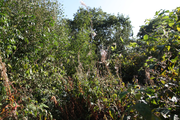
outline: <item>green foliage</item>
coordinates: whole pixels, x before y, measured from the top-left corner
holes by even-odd
[[[50,2],[46,3],[42,1],[37,0],[30,3],[27,1],[22,2],[14,1],[4,1],[2,5],[0,22],[1,26],[1,39],[0,46],[1,55],[6,63],[8,70],[9,78],[17,88],[20,93],[27,94],[21,97],[17,95],[17,99],[22,103],[26,101],[27,96],[31,99],[37,101],[36,106],[39,110],[31,113],[28,109],[27,113],[25,110],[27,105],[28,104],[32,105],[32,101],[27,102],[27,103],[22,105],[23,109],[21,113],[30,118],[29,114],[34,115],[31,117],[38,117],[43,118],[42,114],[45,110],[43,104],[47,101],[43,101],[41,98],[46,99],[57,92],[57,91],[52,88],[57,87],[61,88],[61,83],[59,80],[61,76],[58,75],[61,74],[62,76],[65,74],[61,66],[62,63],[59,62],[59,60],[63,60],[63,52],[60,53],[60,51],[65,51],[64,46],[68,45],[66,33],[60,36],[61,32],[66,30],[65,26],[61,23],[65,23],[57,16],[61,16],[61,11],[57,11],[57,4]]]
[[[109,14],[106,14],[108,13],[102,11],[102,9],[98,8],[97,10],[96,8],[85,10],[87,9],[80,8],[74,16],[74,19],[72,20],[68,20],[71,27],[71,35],[74,36],[78,35],[76,33],[80,31],[83,27],[83,30],[90,30],[86,32],[86,33],[94,39],[92,39],[87,40],[92,43],[91,44],[95,45],[95,53],[98,54],[99,54],[100,49],[107,49],[112,45],[113,45],[115,42],[118,47],[117,48],[114,52],[117,52],[125,49],[125,46],[124,45],[129,43],[131,34],[132,34],[132,28],[130,23],[131,23],[128,17],[126,19],[123,15],[119,15],[119,13],[117,16]],[[91,33],[94,33],[95,31],[96,35],[96,36],[93,37]]]
[[[74,16],[73,20],[63,19],[61,7],[56,2],[37,0],[30,1],[26,0],[20,2],[16,0],[9,1],[0,1],[0,8],[0,75],[0,119],[63,119],[67,120],[76,119],[91,119],[95,120],[102,119],[133,119],[137,120],[142,119],[152,120],[163,119],[172,119],[176,116],[180,117],[179,110],[180,89],[179,84],[179,68],[180,24],[180,7],[171,11],[163,10],[156,12],[156,16],[151,20],[147,20],[146,25],[142,26],[137,40],[130,39],[131,31],[131,27],[129,19],[121,15],[114,16],[106,13],[99,9],[80,8]],[[102,46],[108,51],[109,59],[104,61],[99,62],[99,50]]]
[[[139,47],[138,49],[145,53],[148,57],[146,57],[146,61],[144,62],[145,68],[149,68],[149,72],[151,76],[148,80],[154,80],[152,81],[156,82],[156,86],[157,87],[153,88],[148,87],[146,91],[145,100],[150,106],[152,110],[155,115],[161,118],[169,118],[168,115],[172,117],[174,113],[175,114],[178,115],[180,114],[176,111],[180,108],[179,107],[176,100],[179,99],[179,92],[175,90],[179,89],[179,49],[179,40],[178,36],[180,35],[179,32],[178,27],[179,21],[178,14],[179,8],[175,8],[177,9],[171,11],[167,11],[163,10],[156,13],[156,17],[150,21],[147,25],[141,27],[140,31],[138,35],[140,38],[137,43],[138,43]],[[174,104],[178,105],[175,107],[173,107],[173,103]],[[172,111],[172,108],[176,108],[174,109]],[[173,86],[174,88],[171,87]]]

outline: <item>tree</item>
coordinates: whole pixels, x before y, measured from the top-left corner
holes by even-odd
[[[146,25],[142,25],[137,35],[137,37],[140,37],[138,38],[143,39],[144,35],[148,34],[149,35],[153,33],[156,28],[159,24],[161,20],[160,18],[155,18],[151,20],[149,20],[149,23],[147,19],[147,24]]]
[[[103,46],[104,48],[102,49],[106,49],[109,47],[113,44],[116,44],[117,46],[117,47],[116,51],[120,51],[125,49],[125,47],[124,45],[128,43],[130,39],[130,37],[132,33],[132,28],[130,23],[131,23],[128,17],[126,18],[122,15],[118,14],[117,16],[109,14],[106,14],[108,13],[102,11],[102,9],[98,8],[88,9],[88,12],[86,9],[80,8],[74,16],[74,19],[72,20],[68,20],[71,30],[71,34],[69,35],[73,36],[74,35],[81,30],[83,25],[85,25],[85,29],[89,31],[86,33],[90,35],[88,36],[91,36],[91,32],[95,32],[96,34],[96,35],[91,42],[90,38],[89,41],[90,42],[96,46],[95,51],[96,54],[99,54],[100,50]],[[124,40],[125,44],[122,43],[122,40]],[[76,40],[76,36],[74,39]],[[92,21],[92,25],[91,23]]]
[[[180,12],[177,11],[176,14],[177,14],[175,19],[175,17],[171,18],[170,19],[169,17],[169,16],[172,17],[172,14],[173,16],[174,12],[172,12],[168,14],[163,14],[169,12],[169,10],[161,10],[159,11],[156,12],[156,16],[152,19],[148,19],[146,20],[146,24],[141,26],[141,27],[137,35],[137,37],[140,37],[138,38],[143,39],[144,35],[152,35],[156,33],[160,34],[164,34],[163,33],[162,29],[156,29],[160,27],[162,23],[167,25],[163,26],[167,29],[170,29],[174,31],[178,31],[177,28],[174,23],[174,22],[176,18],[178,22],[180,19]],[[161,11],[162,11],[160,16],[158,16],[158,13]],[[167,18],[169,18],[167,22],[164,20],[167,20]],[[170,23],[168,24],[166,24],[166,22]]]

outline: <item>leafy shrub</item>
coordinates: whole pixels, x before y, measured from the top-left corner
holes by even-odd
[[[98,20],[91,18],[91,12],[81,9],[84,13],[89,15],[77,14],[76,18],[77,30],[68,26],[70,21],[57,17],[62,15],[57,13],[57,4],[50,1],[46,3],[42,1],[36,0],[33,3],[28,1],[21,2],[10,0],[12,1],[0,1],[1,10],[0,8],[0,36],[2,41],[0,41],[0,91],[1,99],[0,107],[1,111],[0,115],[0,119],[64,119],[68,120],[75,119],[115,119],[139,119],[175,119],[180,117],[179,110],[179,103],[180,96],[179,89],[179,54],[180,8],[177,8],[172,11],[160,11],[156,13],[155,20],[151,21],[146,25],[142,27],[145,31],[151,26],[147,34],[142,33],[139,39],[127,45],[130,40],[126,37],[130,34],[130,26],[129,21],[121,16],[117,19],[108,14],[108,21],[113,23],[119,20],[128,22],[122,28],[127,28],[127,32],[124,38],[119,37],[119,33],[115,33],[117,45],[113,40],[109,43],[98,33],[98,37],[103,38],[101,45],[106,42],[107,51],[110,46],[108,54],[112,56],[107,60],[105,59],[100,62],[96,55],[99,48],[91,41],[99,39],[92,36],[92,20],[95,20],[96,27],[100,29],[98,25]],[[81,15],[86,21],[79,20]],[[98,13],[106,14],[99,9]],[[123,49],[119,48],[115,45],[123,46]],[[101,33],[105,28],[104,28],[98,31]],[[91,11],[96,13],[95,9]]]

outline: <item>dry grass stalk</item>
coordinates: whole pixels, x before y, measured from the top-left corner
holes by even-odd
[[[52,96],[51,99],[52,102],[54,102],[56,107],[58,106],[58,103],[55,96]]]
[[[81,4],[82,5],[86,7],[88,9],[87,5],[81,0],[80,2]]]
[[[101,62],[105,63],[104,62],[106,61],[107,53],[104,49],[101,49],[100,53],[101,51]]]

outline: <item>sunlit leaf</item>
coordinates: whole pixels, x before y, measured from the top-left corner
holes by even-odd
[[[117,94],[114,94],[112,95],[114,99],[117,98]]]
[[[152,104],[157,105],[157,104],[154,98],[151,102]]]
[[[112,116],[111,110],[109,110],[109,114],[113,120],[113,114]]]
[[[103,98],[103,102],[107,102],[108,101],[107,98]]]
[[[178,7],[177,12],[180,12],[180,8],[179,9]]]
[[[169,46],[167,46],[168,51],[169,51],[171,47]]]
[[[144,40],[148,40],[148,35],[146,35],[148,34],[144,35],[143,39],[144,37]]]
[[[120,39],[122,42],[123,44],[124,42],[121,36]]]
[[[171,28],[174,24],[174,22],[171,22],[168,24]]]
[[[168,19],[170,17],[168,16],[164,16],[163,19]]]
[[[155,78],[156,77],[152,77],[150,78],[151,80]]]
[[[115,47],[111,46],[111,50],[113,51],[116,49],[116,45]]]
[[[161,80],[161,83],[163,84],[167,83],[163,80]]]
[[[178,59],[178,56],[177,56],[173,59],[171,59],[172,64],[173,63],[176,63]]]
[[[135,42],[130,42],[130,46],[132,47],[136,47],[137,45],[137,43]]]
[[[155,15],[158,15],[160,11],[156,11]]]
[[[12,68],[13,67],[9,64],[8,63],[8,67]]]
[[[177,30],[180,31],[180,27],[177,27]]]

